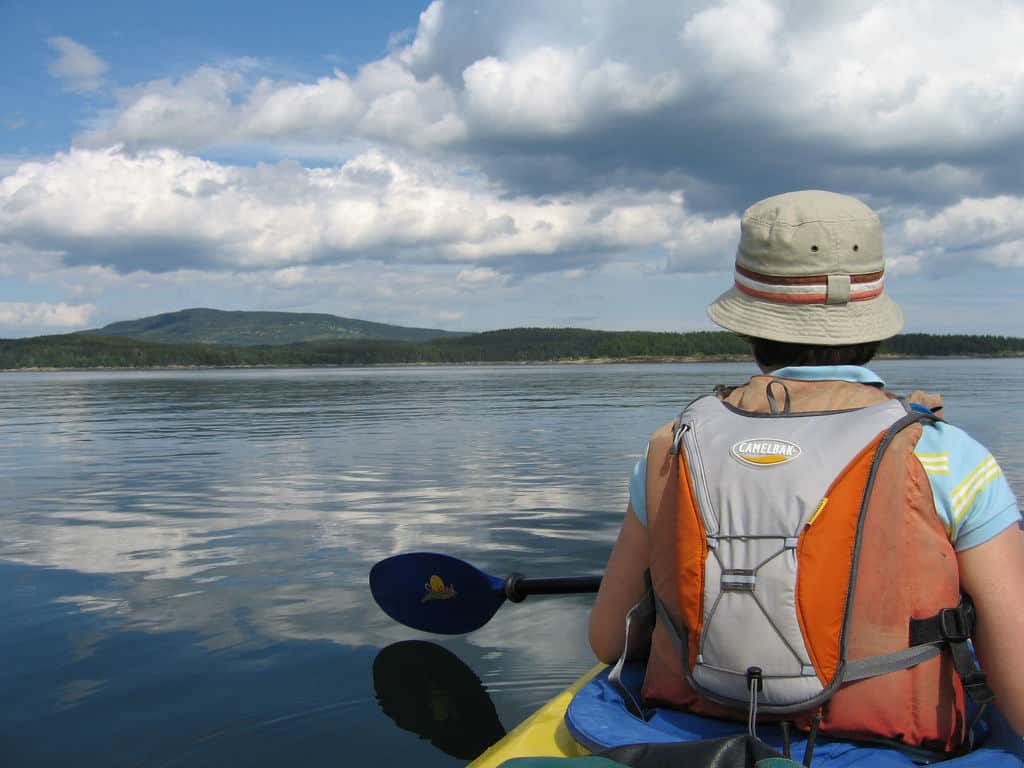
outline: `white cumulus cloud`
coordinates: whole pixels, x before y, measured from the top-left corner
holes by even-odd
[[[455,314],[454,302],[515,295],[532,277],[594,285],[610,264],[634,274],[694,285],[693,275],[730,270],[741,210],[759,198],[794,188],[826,188],[861,196],[883,214],[890,273],[908,280],[975,267],[1024,269],[1024,201],[1019,188],[1024,138],[1024,4],[979,0],[968,14],[952,0],[860,0],[842,3],[793,3],[786,0],[650,0],[641,4],[606,0],[477,0],[472,4],[435,0],[424,10],[414,31],[391,37],[385,54],[356,68],[315,71],[304,77],[257,57],[201,62],[170,76],[103,89],[111,98],[101,108],[90,103],[71,149],[45,158],[0,157],[0,275],[55,286],[72,307],[108,292],[209,285],[246,286],[266,305],[293,307],[343,294],[352,314],[405,304],[407,317],[440,318],[425,297]],[[108,67],[92,50],[67,37],[53,37],[51,73],[69,89],[86,94],[103,87]]]
[[[1024,268],[1024,197],[1003,195],[989,198],[966,198],[931,215],[908,217],[901,228],[906,244],[929,252],[933,257],[958,262],[961,266],[966,261],[974,259],[1005,268]]]
[[[115,148],[106,150],[75,149],[44,162],[26,163],[0,181],[0,243],[19,243],[35,249],[63,252],[66,265],[101,264],[126,272],[138,270],[156,272],[187,268],[278,269],[278,282],[301,281],[304,273],[293,269],[307,264],[373,259],[413,263],[462,263],[521,273],[545,272],[604,262],[614,254],[658,247],[687,233],[722,226],[688,212],[680,194],[617,189],[540,199],[511,195],[473,174],[467,175],[428,161],[368,151],[337,167],[309,169],[287,162],[253,168],[220,164],[168,149],[129,152]],[[496,273],[466,271],[462,283],[496,279]]]
[[[73,329],[85,327],[97,309],[93,304],[73,305],[57,303],[0,302],[0,329],[19,330],[27,328],[44,329]]]
[[[95,91],[100,88],[103,82],[103,75],[108,71],[108,65],[89,48],[66,36],[49,37],[47,42],[51,49],[57,53],[57,57],[49,66],[49,73],[63,82],[66,89],[79,93],[87,93]]]
[[[1024,140],[1024,64],[1018,50],[1024,34],[1024,5],[981,0],[965,15],[961,3],[915,1],[797,4],[777,0],[653,1],[636,6],[617,2],[513,3],[486,0],[472,5],[437,1],[424,11],[412,40],[350,74],[339,70],[304,82],[260,78],[256,67],[202,67],[176,80],[159,80],[120,90],[115,108],[97,115],[79,141],[90,146],[174,147],[187,150],[259,142],[270,152],[298,145],[346,147],[365,141],[471,154],[490,162],[489,173],[514,177],[522,158],[542,158],[562,185],[586,185],[602,172],[675,172],[723,185],[731,163],[742,163],[744,178],[778,179],[780,166],[789,175],[843,177],[844,168],[868,166],[884,175],[898,169],[911,173],[943,164],[968,173],[991,168],[995,156]],[[809,152],[800,167],[787,162]]]
[[[707,72],[722,76],[744,74],[777,64],[783,49],[782,40],[777,37],[782,28],[783,12],[768,0],[733,0],[719,3],[698,11],[686,22],[680,34],[680,39],[686,48],[697,54],[694,61],[700,61]]]
[[[495,270],[488,267],[474,267],[460,270],[455,278],[460,285],[475,289],[504,284],[508,281],[508,277]]]
[[[171,147],[181,149],[198,149],[215,145],[249,145],[285,146],[303,143],[343,146],[362,140],[384,141],[412,147],[448,145],[465,137],[465,126],[457,110],[455,94],[436,76],[419,80],[394,57],[366,64],[353,78],[339,70],[306,84],[253,76],[250,67],[203,66],[180,78],[153,81],[116,91],[117,106],[98,115],[78,143],[95,148],[124,143],[132,147]]]

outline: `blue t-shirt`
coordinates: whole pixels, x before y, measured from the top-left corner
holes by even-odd
[[[1020,524],[1021,516],[1017,501],[996,460],[985,448],[961,429],[944,422],[926,423],[914,453],[923,466],[930,483],[937,512],[956,551],[962,551],[984,543],[1011,525]],[[802,366],[784,368],[771,372],[775,377],[802,380],[842,380],[883,386],[884,382],[871,370],[858,366]],[[647,452],[636,464],[629,485],[630,498],[634,512],[642,524],[646,525],[646,494],[645,489]]]

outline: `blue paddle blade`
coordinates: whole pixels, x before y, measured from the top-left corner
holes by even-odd
[[[395,620],[407,626],[427,632],[442,634],[464,634],[483,626],[505,601],[504,580],[485,573],[463,561],[443,553],[402,553],[379,562],[371,568],[369,579],[372,595],[383,611]]]

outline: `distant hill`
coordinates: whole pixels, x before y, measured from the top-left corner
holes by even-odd
[[[225,367],[268,366],[292,367],[391,364],[425,364],[586,361],[750,360],[749,347],[738,337],[724,331],[679,333],[647,332],[610,332],[580,329],[516,328],[458,337],[416,341],[369,339],[337,339],[286,344],[241,345],[207,344],[191,342],[164,343],[113,336],[71,334],[0,340],[0,370],[35,368],[153,368],[183,366]],[[907,334],[884,342],[881,355],[906,356],[1024,356],[1024,338],[989,336]]]
[[[347,339],[272,345],[231,345],[188,342],[155,342],[124,337],[79,333],[6,340],[0,338],[0,369],[39,368],[142,368],[188,366],[234,367],[239,366],[320,366],[427,363],[544,362],[567,360],[632,359],[716,359],[749,357],[749,350],[737,336],[724,332],[669,333],[653,332],[613,332],[571,329],[517,328],[459,337],[415,342],[397,340]]]
[[[192,343],[233,346],[285,345],[303,342],[377,340],[417,342],[464,336],[468,334],[433,329],[406,327],[347,318],[326,314],[258,311],[226,311],[203,308],[195,308],[109,324],[103,328],[79,332],[84,335],[114,336],[152,342],[173,344]]]

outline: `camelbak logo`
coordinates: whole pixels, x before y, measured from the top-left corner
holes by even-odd
[[[774,439],[741,440],[732,447],[731,452],[738,460],[750,464],[760,466],[781,464],[796,458],[802,453],[799,446],[789,441]]]

